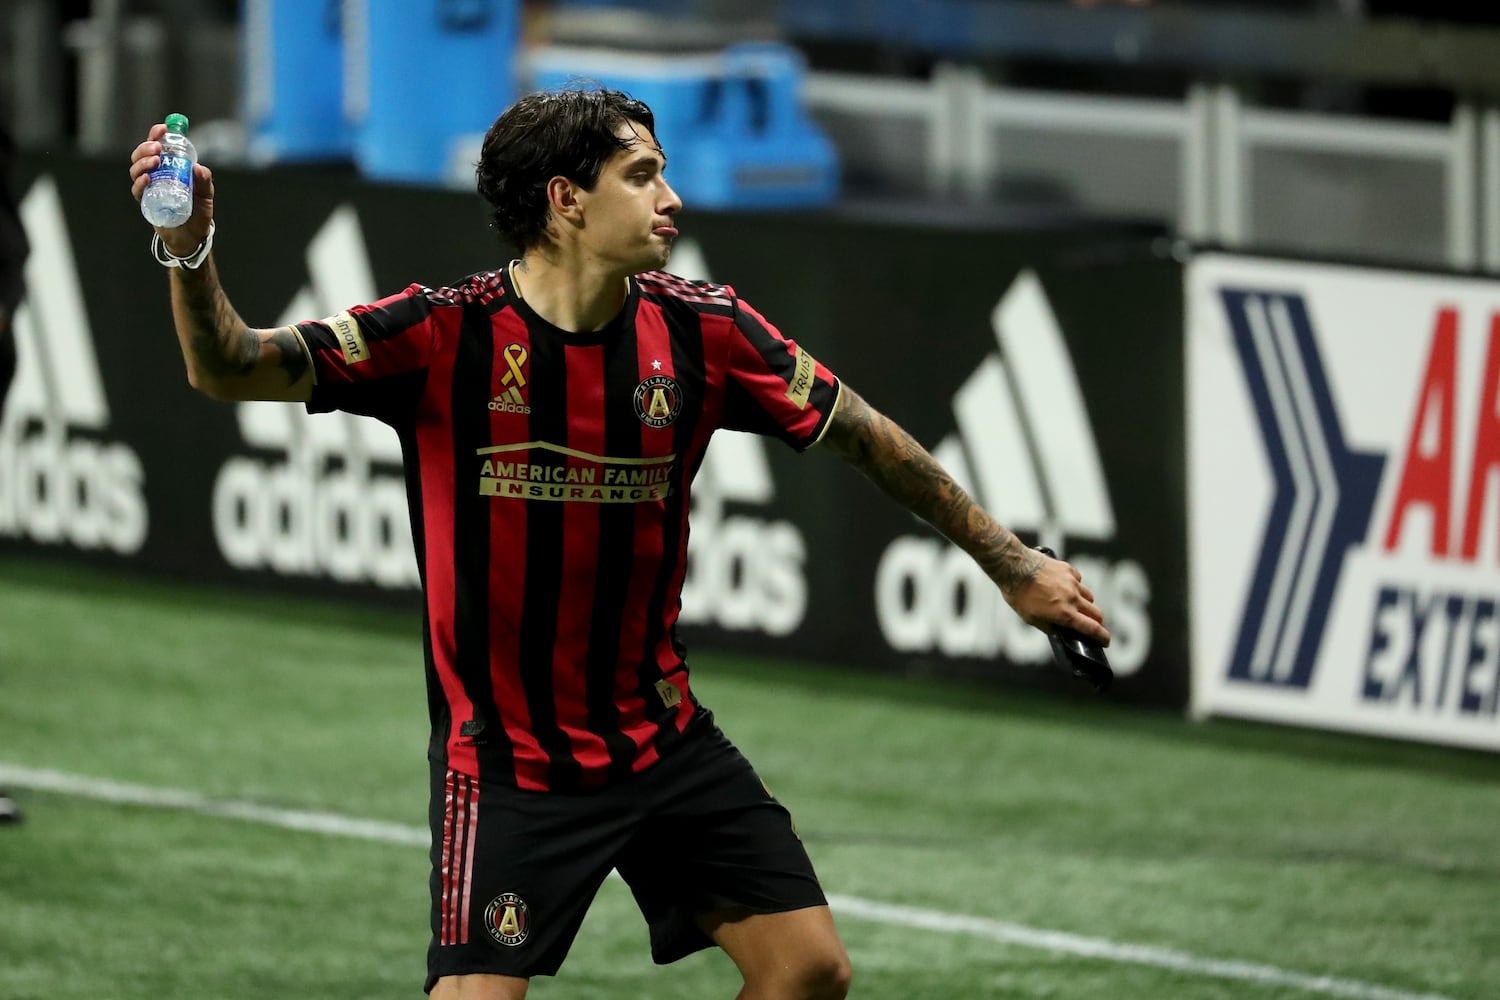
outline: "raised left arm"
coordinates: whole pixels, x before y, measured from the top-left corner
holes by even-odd
[[[1053,625],[1066,625],[1107,644],[1110,637],[1093,597],[1073,567],[1030,548],[981,508],[926,450],[901,427],[872,407],[846,384],[820,442],[840,454],[900,505],[933,525],[942,534],[969,554],[998,586],[1009,605],[1028,623],[1046,632]]]

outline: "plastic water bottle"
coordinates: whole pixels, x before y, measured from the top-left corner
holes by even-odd
[[[158,167],[151,171],[148,184],[141,201],[141,213],[154,227],[173,228],[183,225],[191,217],[193,209],[193,171],[197,158],[196,150],[186,136],[189,123],[184,115],[173,113],[165,118],[167,132],[160,141],[163,147]]]

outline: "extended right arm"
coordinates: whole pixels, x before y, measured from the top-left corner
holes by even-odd
[[[233,307],[222,288],[212,254],[197,269],[171,268],[171,295],[175,327],[191,385],[212,398],[224,400],[247,400],[251,399],[305,401],[312,397],[313,375],[307,350],[293,328],[257,329],[249,327]],[[194,167],[194,215],[181,227],[156,230],[167,250],[176,257],[190,256],[207,237],[213,214],[214,187],[211,171],[200,164]],[[133,195],[138,202],[146,189],[149,172],[158,165],[165,125],[157,124],[132,154],[130,172]]]

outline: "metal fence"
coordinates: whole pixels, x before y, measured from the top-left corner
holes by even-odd
[[[988,85],[978,69],[942,64],[926,82],[823,72],[811,75],[804,94],[812,113],[838,141],[852,186],[973,202],[1039,201],[1086,213],[1165,219],[1186,238],[1228,246],[1376,258],[1436,266],[1500,269],[1500,112],[1463,105],[1447,124],[1250,107],[1229,85],[1197,85],[1180,101],[1028,91]]]

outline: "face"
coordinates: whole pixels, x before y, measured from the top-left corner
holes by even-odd
[[[584,223],[577,231],[581,247],[591,256],[628,274],[665,267],[677,234],[673,219],[682,202],[664,177],[665,158],[652,133],[641,124],[627,122],[615,133],[629,142],[629,148],[616,152],[603,168],[593,191],[579,191],[577,195]]]

